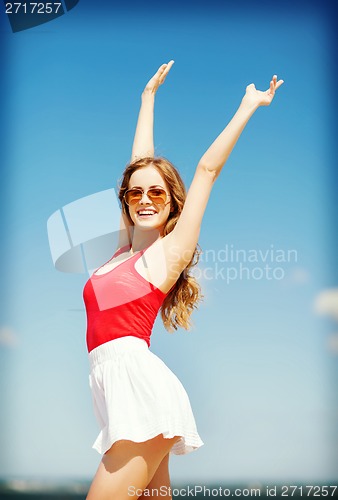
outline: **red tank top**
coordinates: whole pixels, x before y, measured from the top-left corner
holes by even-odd
[[[83,295],[87,316],[87,336],[86,334],[88,352],[109,341],[126,336],[134,336],[145,340],[150,347],[150,338],[155,320],[159,310],[167,294],[163,292],[147,281],[136,271],[135,266],[138,259],[142,257],[146,248],[104,274],[98,275],[93,274],[84,286]],[[126,246],[116,252],[113,257],[117,256],[131,246]]]

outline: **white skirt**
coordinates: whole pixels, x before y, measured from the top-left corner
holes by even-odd
[[[179,455],[188,453],[200,447],[203,443],[197,431],[195,421],[186,391],[179,380],[160,358],[150,351],[146,342],[136,337],[128,336],[107,342],[91,351],[89,355],[90,368],[89,383],[91,388],[95,414],[101,430],[92,447],[102,455],[109,450],[115,442],[122,439],[137,442],[144,442],[162,433],[164,438],[181,437],[173,446],[170,452]]]

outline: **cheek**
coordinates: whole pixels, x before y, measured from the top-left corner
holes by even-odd
[[[167,206],[165,210],[163,212],[163,218],[165,221],[170,217],[171,211],[170,206]]]

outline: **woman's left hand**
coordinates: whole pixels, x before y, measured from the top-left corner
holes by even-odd
[[[265,91],[258,91],[253,83],[246,87],[246,93],[242,101],[251,106],[257,107],[261,106],[265,106],[269,105],[272,101],[274,97],[276,90],[285,82],[282,80],[277,80],[277,75],[274,75],[271,81],[270,80],[270,85],[269,89]]]

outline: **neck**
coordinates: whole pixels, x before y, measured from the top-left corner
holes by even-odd
[[[152,245],[156,241],[161,238],[161,234],[157,229],[153,230],[145,231],[139,231],[135,228],[131,244],[130,253],[133,254],[146,248]]]

